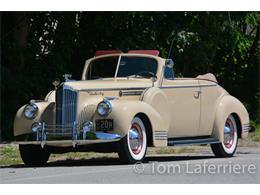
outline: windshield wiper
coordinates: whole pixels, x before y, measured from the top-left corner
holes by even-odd
[[[127,78],[151,78],[143,75],[134,74],[132,75],[127,76]]]
[[[133,75],[127,76],[130,78],[138,78],[136,77],[143,78],[150,78],[154,77],[157,78],[157,76],[152,72],[146,71],[143,71],[139,72]]]

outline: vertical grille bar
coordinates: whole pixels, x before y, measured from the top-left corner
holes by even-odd
[[[76,121],[77,99],[77,92],[73,91],[69,89],[64,88],[64,85],[63,85],[57,89],[56,94],[56,124],[59,125],[71,125]]]

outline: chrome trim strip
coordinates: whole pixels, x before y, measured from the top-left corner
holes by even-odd
[[[119,96],[136,96],[134,95],[138,96],[142,94],[144,92],[142,91],[119,91]]]
[[[118,134],[105,133],[101,132],[96,132],[94,133],[97,139],[106,140],[114,140],[119,139],[122,137]]]
[[[143,101],[144,96],[146,92],[151,88],[149,87],[144,90],[143,91],[143,92],[140,97],[140,101]]]
[[[148,87],[142,87],[138,88],[101,88],[87,89],[81,89],[78,91],[87,91],[85,92],[94,91],[111,91],[126,90],[144,90]]]
[[[156,135],[167,135],[167,132],[160,132],[158,133],[153,133]]]
[[[155,134],[167,134],[169,132],[165,131],[154,131]]]
[[[203,138],[199,139],[194,139],[176,140],[168,139],[168,146],[177,145],[188,145],[203,144],[207,144],[220,143],[220,141],[216,138]]]
[[[163,89],[178,88],[189,88],[204,87],[213,87],[218,85],[216,84],[210,84],[208,85],[188,85],[174,86],[162,86],[158,88]]]
[[[88,140],[77,140],[75,141],[76,145],[93,144],[98,143],[115,142],[120,140],[119,138],[117,139],[111,139],[113,140],[105,139]],[[68,145],[73,146],[73,144],[72,140],[58,140],[56,141],[45,141],[45,145],[61,145],[65,144]],[[20,142],[16,142],[14,143],[21,144],[34,144],[41,145],[41,141],[22,141]]]
[[[251,128],[251,126],[243,126],[243,128]]]
[[[167,137],[167,134],[156,134],[155,137]]]
[[[167,137],[164,138],[160,137],[156,137],[155,140],[166,140],[167,142]]]
[[[166,140],[167,142],[168,136],[168,131],[163,131],[157,130],[159,131],[154,131],[154,139],[157,140]]]

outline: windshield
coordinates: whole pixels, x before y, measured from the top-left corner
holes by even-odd
[[[102,78],[106,78],[117,77],[127,77],[132,76],[149,78],[156,74],[157,70],[157,62],[155,59],[147,57],[131,56],[114,56],[112,57],[106,57],[97,59],[92,61],[90,64],[86,74],[86,79],[89,80],[97,79]],[[118,64],[118,62],[120,58],[120,62]],[[117,70],[117,75],[116,73]]]

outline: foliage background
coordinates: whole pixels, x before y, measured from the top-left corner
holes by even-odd
[[[260,26],[260,14],[256,12],[0,12],[1,46],[1,128],[3,140],[13,140],[12,129],[14,116],[19,107],[25,104],[31,99],[42,99],[53,87],[51,82],[65,73],[72,73],[74,79],[80,79],[85,60],[93,56],[96,50],[105,49],[120,49],[126,52],[130,49],[159,49],[162,57],[167,57],[171,41],[173,40],[173,49],[169,56],[175,60],[175,71],[178,76],[194,77],[199,74],[210,72],[215,74],[219,82],[224,88],[243,102],[250,114],[250,118],[260,123],[260,107],[259,76],[260,44],[259,40]]]

